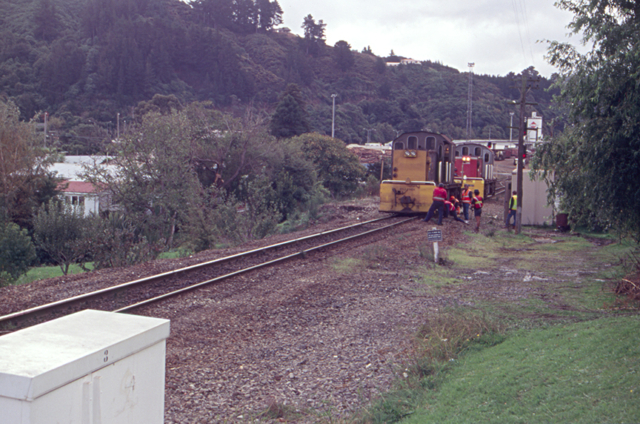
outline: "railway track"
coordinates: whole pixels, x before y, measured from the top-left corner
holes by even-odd
[[[5,333],[46,321],[84,309],[96,309],[117,312],[129,312],[139,307],[160,301],[264,267],[271,266],[352,240],[386,230],[416,219],[415,217],[402,219],[394,216],[389,216],[318,233],[212,260],[90,292],[0,316],[0,334]],[[389,225],[388,220],[394,221]]]

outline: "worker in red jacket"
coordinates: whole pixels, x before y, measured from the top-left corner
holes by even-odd
[[[464,223],[465,223],[465,221],[459,218],[457,214],[457,213],[459,209],[459,203],[458,199],[455,198],[455,196],[451,196],[449,200],[445,202],[445,208],[449,209],[449,213],[454,219],[455,220]]]
[[[428,222],[432,218],[437,208],[439,216],[438,225],[442,225],[443,212],[445,201],[447,198],[447,193],[442,182],[433,190],[432,204],[423,222]]]

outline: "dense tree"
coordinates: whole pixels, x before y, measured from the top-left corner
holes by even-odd
[[[211,247],[221,229],[217,221],[215,208],[225,202],[224,193],[237,193],[246,175],[260,174],[273,148],[274,139],[267,134],[263,125],[248,118],[245,123],[211,109],[210,105],[192,104],[182,110],[163,115],[153,112],[147,115],[118,143],[113,145],[111,164],[118,169],[115,174],[98,165],[87,172],[86,177],[96,184],[103,184],[115,203],[119,204],[125,219],[136,224],[139,232],[154,249],[159,244],[164,249],[174,247],[176,234],[182,237],[180,242],[190,243],[192,248],[202,249]],[[268,218],[264,209],[249,211],[255,213],[253,225],[257,225],[259,217]]]
[[[34,125],[19,121],[19,112],[15,104],[0,102],[0,208],[9,219],[24,228],[30,228],[33,212],[40,204],[56,194],[57,179],[46,171],[50,159],[49,151],[43,148],[40,140],[36,135]]]
[[[348,70],[354,66],[355,62],[353,53],[351,50],[351,46],[346,41],[342,40],[337,42],[334,46],[334,51],[333,51],[336,62],[338,66],[343,72]]]
[[[38,38],[50,42],[58,36],[61,24],[56,12],[55,6],[51,0],[40,0],[34,17],[35,28],[34,35]]]
[[[54,263],[60,267],[65,276],[68,272],[70,264],[83,263],[88,253],[83,244],[88,221],[84,216],[83,208],[77,207],[70,204],[57,201],[52,199],[45,205],[41,206],[34,220],[34,240],[37,247],[47,253]]]
[[[20,275],[25,273],[34,262],[36,258],[35,249],[26,229],[22,229],[16,224],[0,219],[0,286],[15,281]]]
[[[141,101],[148,102],[154,95],[173,96],[184,106],[193,101],[208,101],[239,114],[249,104],[261,110],[273,110],[281,98],[277,95],[287,83],[299,84],[310,101],[304,111],[315,116],[311,130],[327,132],[327,101],[332,93],[340,93],[341,106],[355,105],[363,99],[375,100],[376,96],[397,104],[404,97],[415,107],[400,110],[405,116],[393,125],[395,129],[415,127],[420,124],[438,126],[454,137],[465,129],[467,81],[460,72],[439,63],[426,61],[421,66],[387,67],[384,58],[374,56],[368,47],[363,54],[351,51],[341,42],[335,47],[325,46],[325,24],[306,16],[304,38],[271,30],[281,23],[282,13],[276,0],[199,0],[186,2],[175,0],[29,0],[27,8],[9,8],[0,25],[0,91],[19,106],[21,119],[28,120],[44,109],[62,122],[56,129],[60,148],[71,153],[94,153],[104,149],[109,137],[107,131],[115,132],[117,113],[131,122],[133,108]],[[474,132],[479,135],[486,126],[499,126],[505,134],[509,123],[504,98],[513,95],[506,78],[477,75],[474,93]],[[553,92],[543,90],[551,81],[543,80],[532,101],[541,105],[535,109],[549,122],[555,115],[547,108]],[[337,131],[345,140],[356,141],[362,137],[362,124],[345,120]],[[38,27],[34,22],[49,25],[52,16],[58,20],[56,33]],[[387,123],[384,119],[367,113],[367,127]],[[402,57],[392,52],[390,59]],[[356,61],[351,66],[350,55]]]
[[[307,54],[317,55],[325,44],[325,31],[326,25],[321,19],[317,23],[311,14],[310,14],[304,18],[302,27],[304,31],[304,38]]]
[[[545,170],[554,172],[553,189],[562,198],[562,208],[576,218],[581,216],[601,225],[617,225],[620,229],[629,231],[640,242],[640,187],[637,183],[640,177],[640,91],[638,87],[638,71],[640,67],[640,2],[621,0],[561,0],[558,7],[575,13],[570,27],[574,32],[584,34],[584,41],[592,44],[592,50],[582,56],[569,44],[552,42],[549,49],[550,62],[559,67],[561,74],[558,84],[561,89],[560,103],[568,112],[568,121],[572,128],[561,137],[557,137],[545,146],[539,157]]]
[[[183,109],[183,107],[178,98],[174,95],[167,95],[155,94],[151,100],[147,101],[143,101],[138,104],[135,109],[135,115],[141,118],[150,113],[154,112],[165,115],[169,114],[173,111],[179,111]]]
[[[95,216],[87,218],[87,223],[84,236],[79,245],[91,260],[93,264],[93,269],[129,266],[152,259],[161,251],[158,245],[149,243],[138,226],[130,219],[120,212],[111,212],[104,218]]]
[[[365,170],[355,155],[347,149],[345,143],[340,140],[331,137],[313,133],[309,133],[293,138],[293,142],[298,143],[308,159],[314,163],[319,178],[332,195],[339,198],[347,197],[357,189],[359,182],[365,177]]]
[[[271,119],[271,134],[278,138],[287,138],[302,134],[309,132],[310,128],[304,102],[298,86],[294,84],[289,84],[283,93],[274,113]]]
[[[237,32],[246,34],[254,32],[265,32],[282,23],[282,10],[277,1],[265,0],[198,0],[191,3],[195,13],[195,17],[197,21],[213,28],[226,28]]]
[[[191,3],[196,13],[195,14],[196,19],[204,24],[213,28],[230,28],[231,26],[233,15],[233,0],[198,0]]]
[[[258,16],[256,29],[257,31],[266,32],[272,29],[283,22],[283,12],[277,1],[265,0],[256,0],[256,6],[257,16]]]

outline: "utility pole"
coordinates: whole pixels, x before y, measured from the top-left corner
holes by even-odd
[[[119,142],[120,136],[120,113],[117,113],[117,139]]]
[[[467,121],[466,136],[468,142],[471,136],[472,120],[472,97],[473,75],[473,68],[475,65],[475,63],[468,63],[469,70],[468,89],[468,93],[467,116]]]
[[[367,131],[367,143],[370,143],[370,135],[371,131],[376,131],[376,129],[372,128],[366,129],[368,128],[363,128],[363,130]]]
[[[337,96],[337,94],[331,94],[333,106],[332,111],[332,130],[331,137],[334,138],[335,138],[335,100]]]
[[[510,112],[510,137],[509,141],[512,142],[512,136],[513,124],[513,120],[514,112]]]
[[[44,146],[47,147],[47,136],[48,138],[47,132],[48,116],[48,112],[45,112],[44,117]]]
[[[526,94],[532,89],[536,89],[539,87],[540,77],[532,77],[523,72],[522,75],[522,86],[520,92],[521,96],[519,104],[520,105],[519,126],[517,172],[517,200],[516,223],[515,234],[521,234],[521,224],[523,197],[523,155],[525,151],[524,140],[524,133],[526,129],[525,118],[525,109],[526,105],[534,105],[537,103],[526,103]]]

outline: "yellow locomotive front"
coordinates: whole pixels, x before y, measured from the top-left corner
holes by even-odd
[[[453,181],[454,158],[454,151],[455,147],[451,139],[441,134],[431,132],[422,131],[402,134],[392,142],[392,180],[385,180],[381,182],[380,191],[380,211],[385,212],[408,213],[426,213],[431,205],[433,190],[439,183],[443,183],[449,195],[459,196],[460,186]]]

